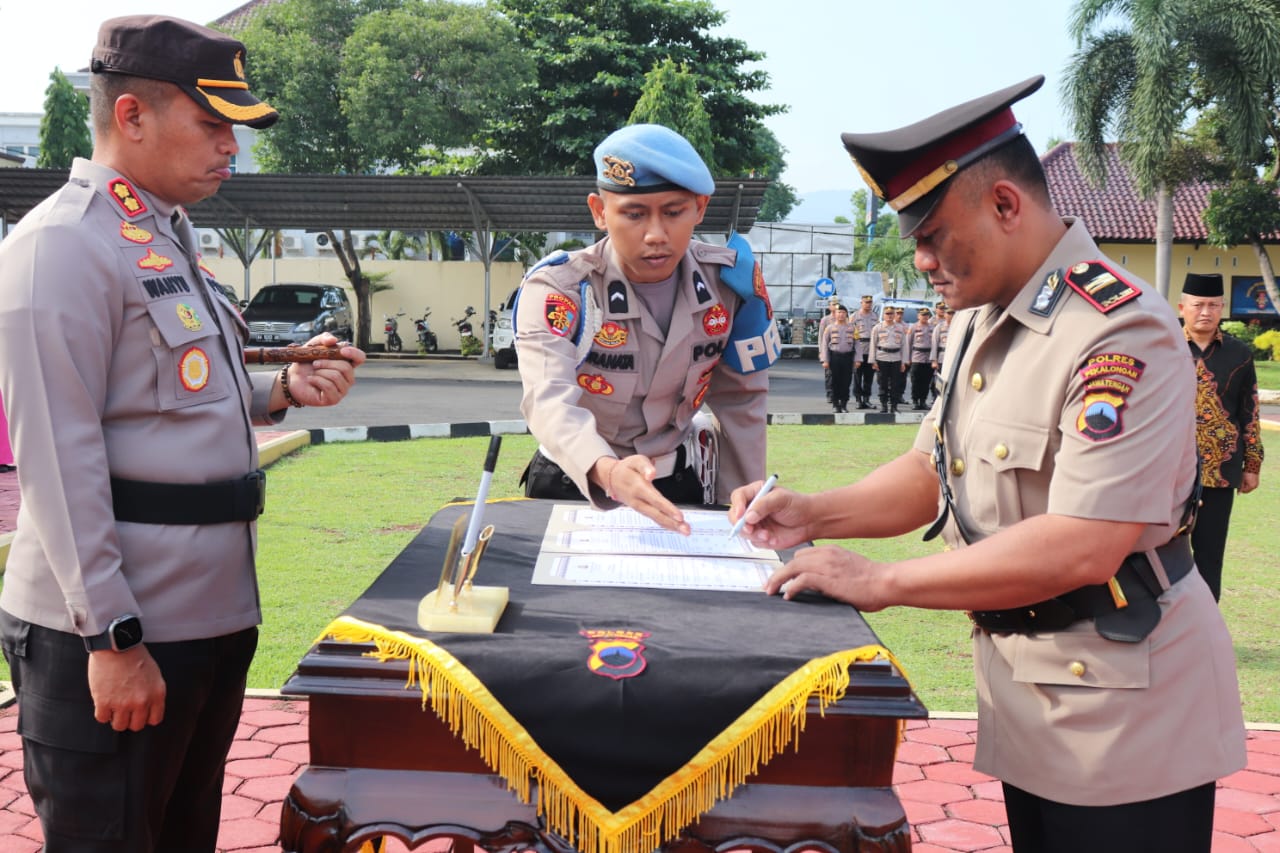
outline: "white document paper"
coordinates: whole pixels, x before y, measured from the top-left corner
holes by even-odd
[[[706,510],[686,510],[684,516],[692,531],[688,537],[666,530],[634,510],[623,508],[605,512],[582,505],[554,505],[534,571],[533,583],[592,586],[625,586],[651,588],[760,591],[765,580],[780,563],[776,551],[758,548],[744,538],[728,535],[731,527],[725,512]]]

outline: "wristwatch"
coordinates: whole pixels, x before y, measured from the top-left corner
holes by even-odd
[[[88,652],[102,650],[125,651],[141,643],[143,638],[143,631],[140,619],[136,615],[128,614],[116,618],[109,625],[107,630],[97,635],[83,637],[85,647]]]

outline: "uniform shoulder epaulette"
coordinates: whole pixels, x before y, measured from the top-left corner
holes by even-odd
[[[725,267],[721,272],[721,280],[725,283],[741,298],[745,300],[756,295],[755,267],[754,256],[748,241],[735,231],[727,241],[725,247],[718,247],[707,244],[695,244],[695,257],[700,261],[718,263]]]
[[[1121,273],[1102,260],[1081,261],[1070,267],[1063,275],[1067,284],[1100,312],[1105,314],[1140,296],[1140,290],[1128,282]]]

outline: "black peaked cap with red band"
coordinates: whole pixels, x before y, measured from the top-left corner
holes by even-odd
[[[1010,105],[1040,89],[1045,78],[1040,75],[950,108],[906,127],[878,133],[844,133],[841,140],[872,191],[898,213],[901,235],[910,236],[945,193],[947,180],[982,157],[1022,135],[1022,127],[1015,119]]]

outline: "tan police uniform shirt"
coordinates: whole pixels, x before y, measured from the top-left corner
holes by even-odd
[[[874,327],[871,336],[871,361],[896,362],[903,362],[904,348],[907,343],[907,328],[905,324],[885,322],[881,322]]]
[[[864,312],[860,309],[850,315],[850,322],[858,331],[859,337],[855,345],[854,354],[855,363],[867,361],[871,344],[872,334],[877,322],[873,311]]]
[[[913,364],[929,363],[933,345],[934,327],[928,324],[922,325],[917,323],[908,327],[905,345],[910,350],[909,361]]]
[[[940,371],[944,366],[945,354],[950,331],[951,321],[945,320],[938,323],[934,328],[934,332],[930,354],[930,360]]]
[[[618,506],[586,477],[597,459],[642,454],[654,459],[675,452],[691,433],[691,420],[705,401],[721,426],[716,500],[727,504],[732,489],[765,476],[768,370],[742,374],[721,361],[742,299],[720,279],[720,268],[733,266],[737,252],[694,240],[677,270],[676,298],[668,332],[664,335],[635,292],[617,264],[607,237],[589,248],[569,254],[568,261],[534,270],[522,285],[517,310],[517,352],[523,388],[521,411],[547,456],[558,464],[597,508]],[[598,331],[578,347],[572,342],[584,315],[580,282],[599,309]]]
[[[0,384],[20,456],[22,503],[8,561],[0,607],[19,618],[50,628],[89,636],[104,631],[112,619],[130,613],[140,616],[148,641],[160,642],[219,636],[256,625],[260,620],[254,565],[255,525],[248,522],[176,526],[118,522],[114,519],[109,476],[164,483],[202,483],[242,477],[259,465],[252,425],[271,423],[267,407],[274,374],[248,374],[241,355],[247,332],[237,310],[203,276],[194,255],[183,250],[170,218],[174,209],[102,165],[76,159],[68,184],[28,214],[0,245]]]
[[[956,358],[968,325],[975,330],[965,349],[944,431],[958,515],[975,541],[1043,513],[1146,525],[1137,544],[1157,564],[1153,549],[1169,540],[1177,528],[1195,476],[1194,373],[1171,307],[1150,286],[1119,272],[1141,295],[1104,313],[1065,283],[1045,282],[1050,272],[1105,259],[1080,223],[1069,220],[1070,229],[1005,312],[991,306],[956,313],[948,358]],[[979,722],[975,768],[1039,796],[1074,805],[1096,806],[1143,801],[1207,783],[1245,767],[1244,734],[1231,638],[1201,574],[1193,570],[1161,597],[1162,620],[1145,642],[1130,644],[1103,639],[1090,619],[1059,632],[1029,636],[974,633]],[[918,432],[915,449],[931,454],[937,404]],[[943,533],[949,547],[964,547],[953,519]],[[1036,567],[1039,555],[1027,553],[1028,567]]]
[[[823,334],[822,342],[828,357],[823,360],[829,360],[829,353],[852,353],[856,343],[856,327],[847,322],[842,324],[834,322],[828,326]]]

